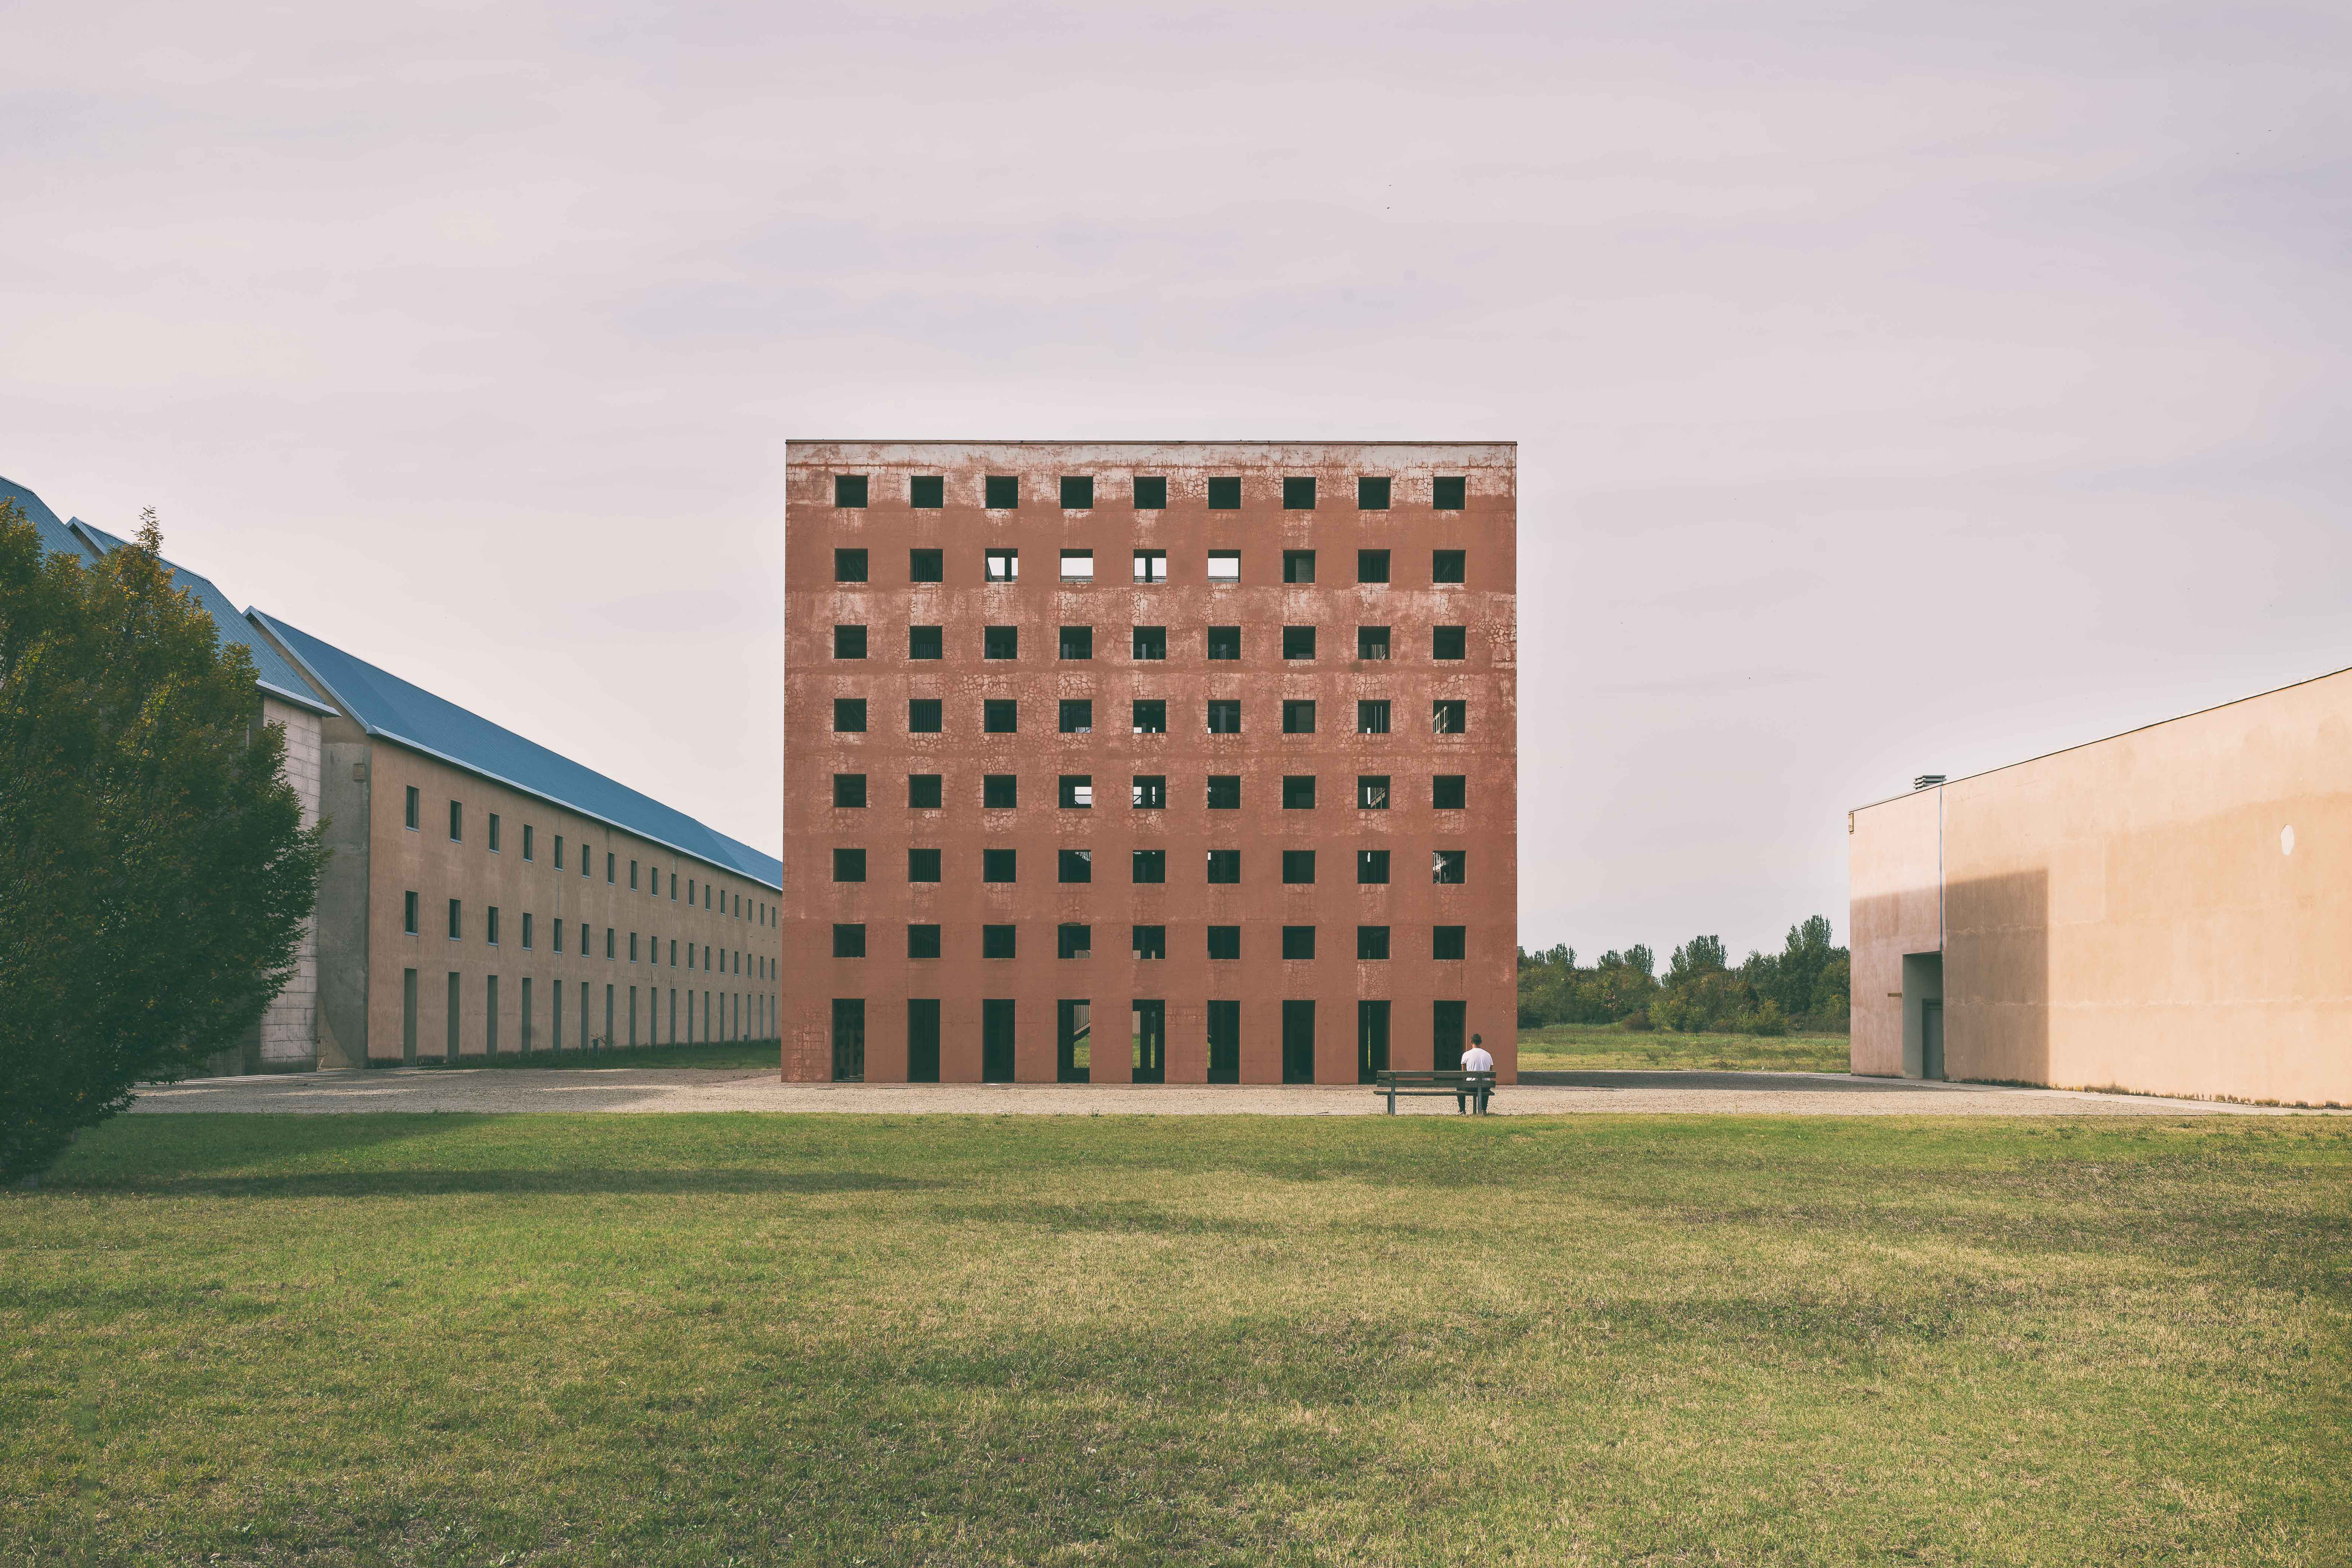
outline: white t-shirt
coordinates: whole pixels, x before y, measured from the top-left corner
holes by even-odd
[[[1461,1058],[1461,1069],[1466,1071],[1490,1072],[1495,1069],[1495,1060],[1491,1054],[1481,1046],[1474,1046],[1465,1051]]]

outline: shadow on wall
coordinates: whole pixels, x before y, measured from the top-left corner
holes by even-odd
[[[2049,876],[2038,869],[1946,884],[1944,901],[1945,931],[1941,981],[1946,1076],[1953,1079],[2052,1084]],[[1917,1002],[1906,998],[1906,1067],[1916,1071],[1919,1026]]]

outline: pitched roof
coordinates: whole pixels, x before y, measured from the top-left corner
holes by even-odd
[[[247,613],[290,652],[310,676],[372,734],[386,738],[745,877],[781,892],[781,861],[719,833],[688,816],[256,609]]]
[[[208,614],[223,644],[245,647],[254,660],[257,686],[272,695],[316,711],[330,711],[299,674],[237,612],[233,603],[209,579],[165,560],[163,563],[174,585],[185,592]],[[0,498],[15,499],[34,523],[37,532],[47,548],[90,564],[125,545],[126,542],[78,518],[64,522],[30,490],[0,477]]]

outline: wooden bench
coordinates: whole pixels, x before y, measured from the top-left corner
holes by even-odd
[[[1433,1095],[1456,1097],[1458,1112],[1465,1097],[1475,1106],[1475,1114],[1487,1115],[1487,1103],[1497,1080],[1494,1071],[1428,1069],[1382,1070],[1376,1073],[1375,1094],[1387,1097],[1387,1114],[1395,1114],[1398,1095]]]

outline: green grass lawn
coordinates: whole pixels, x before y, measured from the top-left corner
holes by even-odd
[[[1629,1031],[1609,1025],[1562,1024],[1519,1031],[1519,1067],[1528,1070],[1717,1069],[1847,1072],[1849,1066],[1849,1037],[1844,1035],[1796,1035],[1774,1037],[1663,1031]]]
[[[2335,1563],[2352,1548],[2352,1125],[2322,1120],[885,1118],[735,1115],[127,1117],[86,1138],[43,1189],[0,1195],[0,1563],[513,1564]]]
[[[773,1039],[763,1042],[710,1042],[656,1047],[621,1047],[595,1052],[535,1052],[526,1055],[505,1053],[494,1058],[462,1057],[459,1068],[593,1070],[648,1068],[781,1070],[780,1043]],[[427,1059],[419,1066],[449,1071],[445,1063]]]

